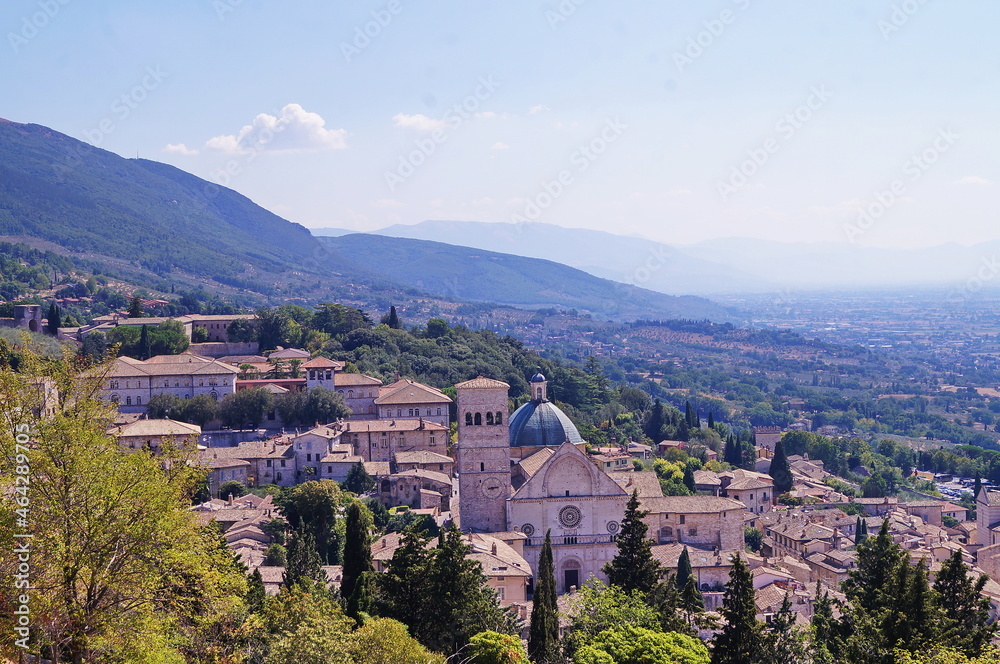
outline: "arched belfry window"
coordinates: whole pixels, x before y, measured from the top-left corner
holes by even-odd
[[[474,423],[477,427],[478,426],[482,425],[482,417],[481,413],[476,412],[474,416]]]
[[[472,413],[467,412],[465,415],[465,423],[468,427],[473,425],[473,417]]]
[[[503,423],[503,417],[502,413],[498,411],[498,412],[495,413],[494,422],[497,425],[502,425]]]
[[[486,415],[486,424],[492,426],[494,423],[494,417],[492,412],[487,412]]]

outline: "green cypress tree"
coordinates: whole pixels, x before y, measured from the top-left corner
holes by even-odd
[[[859,515],[857,518],[855,533],[855,545],[861,545],[866,541],[868,536],[867,529],[867,521]]]
[[[144,314],[141,300],[138,296],[134,296],[131,300],[127,312],[129,318],[140,318]]]
[[[259,569],[255,569],[248,577],[248,584],[246,598],[246,603],[248,608],[251,613],[259,613],[263,608],[266,597],[266,590]]]
[[[402,325],[397,313],[395,306],[391,306],[390,311],[388,316],[387,325],[392,329],[401,329]]]
[[[287,562],[283,581],[285,586],[289,588],[299,584],[309,587],[313,584],[321,584],[320,587],[325,590],[327,582],[326,574],[322,569],[322,561],[316,549],[315,541],[311,533],[307,532],[303,534],[295,533],[289,541],[287,549]]]
[[[711,658],[712,664],[763,664],[765,655],[762,626],[756,618],[755,594],[752,576],[742,557],[737,554],[731,558],[733,566],[724,596],[721,612],[725,625],[712,641]]]
[[[429,538],[424,531],[413,527],[407,527],[403,532],[401,543],[395,551],[386,571],[376,577],[376,596],[375,600],[376,612],[381,616],[395,619],[407,625],[412,635],[420,641],[427,628],[426,624],[430,619],[424,607],[428,600],[429,579],[431,572],[431,552],[427,547]]]
[[[707,424],[708,428],[713,429],[715,428],[715,423],[713,411],[709,411]]]
[[[693,569],[690,560],[690,555],[687,547],[684,546],[678,560],[677,572],[675,578],[676,587],[680,590],[687,584],[688,579],[693,576]]]
[[[359,501],[353,501],[347,509],[346,518],[345,547],[343,557],[343,569],[341,589],[341,595],[345,602],[350,601],[361,611],[368,612],[369,604],[355,600],[354,595],[361,585],[363,575],[374,571],[369,533],[370,525]],[[356,613],[351,616],[358,617]]]
[[[794,627],[796,614],[792,611],[792,606],[789,594],[786,592],[781,606],[777,614],[775,614],[764,639],[766,652],[764,660],[769,664],[799,664],[810,659],[805,635]]]
[[[774,482],[774,495],[781,495],[790,491],[793,485],[793,479],[791,470],[782,441],[779,439],[776,445],[773,457],[772,456],[769,474]]]
[[[812,630],[812,637],[811,650],[813,661],[817,664],[832,664],[835,660],[834,654],[839,653],[838,624],[833,612],[833,602],[828,591],[822,588],[821,582],[817,581],[816,586],[816,598],[813,616],[811,620]]]
[[[625,513],[617,539],[617,555],[604,566],[604,571],[608,576],[609,584],[615,585],[628,592],[637,591],[648,595],[660,580],[663,570],[659,563],[653,558],[651,549],[652,543],[646,536],[648,527],[642,519],[649,513],[640,509],[637,491],[634,491],[627,504]]]
[[[693,623],[695,615],[705,612],[704,598],[698,587],[696,578],[693,575],[688,577],[683,588],[680,591],[680,606],[688,616],[690,621]]]
[[[650,410],[650,414],[643,430],[646,435],[653,441],[654,445],[663,440],[663,431],[665,423],[665,409],[660,399],[656,399],[653,406]]]
[[[686,463],[684,468],[683,483],[688,490],[694,493],[696,489],[696,484],[695,480],[693,464],[689,463]]]
[[[893,581],[898,566],[906,560],[906,555],[899,545],[893,542],[889,530],[889,522],[885,519],[877,537],[868,539],[857,548],[858,568],[851,571],[847,579],[843,584],[843,591],[854,607],[875,616],[892,604]]]
[[[152,346],[147,325],[142,325],[138,350],[139,360],[148,360],[152,355]]]
[[[960,650],[970,657],[978,657],[984,646],[991,641],[997,630],[997,625],[990,620],[990,603],[988,598],[981,593],[988,580],[986,574],[973,581],[969,574],[969,569],[963,559],[961,552],[957,551],[943,563],[934,583],[938,604],[944,616],[944,644]]]
[[[547,531],[538,563],[538,578],[533,597],[533,606],[530,621],[528,650],[533,662],[542,663],[557,661],[559,650],[558,616],[554,570],[550,531]]]
[[[60,308],[53,301],[50,305],[48,313],[47,331],[53,336],[57,336],[58,330],[61,326],[61,315]]]

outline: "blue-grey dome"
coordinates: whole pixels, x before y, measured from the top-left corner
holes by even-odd
[[[559,446],[567,441],[574,443],[584,442],[577,429],[568,416],[555,405],[547,401],[531,401],[523,405],[512,414],[509,421],[510,446],[517,447]]]
[[[546,382],[547,380],[545,376],[539,371],[531,377],[530,382],[533,383]]]

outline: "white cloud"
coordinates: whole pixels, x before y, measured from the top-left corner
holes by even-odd
[[[530,115],[534,115],[546,111],[550,110],[549,107],[542,104],[538,104],[533,106],[529,108],[528,113]]]
[[[491,145],[491,150],[506,150],[511,149],[509,145],[503,142],[496,142],[492,147]]]
[[[238,153],[250,150],[276,152],[285,152],[347,149],[345,138],[348,132],[343,129],[327,129],[325,120],[318,114],[304,110],[301,105],[292,103],[287,105],[281,109],[278,116],[267,114],[260,114],[255,117],[251,125],[246,125],[235,135],[222,135],[211,138],[206,144],[207,148],[233,153]]]
[[[169,144],[164,147],[162,151],[169,154],[177,154],[185,156],[191,156],[199,154],[199,150],[189,148],[183,143],[176,144]]]
[[[988,179],[978,176],[965,176],[960,179],[955,183],[959,184],[963,184],[986,185],[991,183]]]
[[[400,113],[392,117],[394,126],[398,127],[409,128],[427,132],[434,131],[443,130],[448,127],[447,121],[440,119],[434,119],[422,114],[409,115]]]

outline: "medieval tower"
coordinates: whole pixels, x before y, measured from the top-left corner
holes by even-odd
[[[507,530],[506,517],[506,503],[510,493],[511,482],[508,397],[509,384],[482,376],[456,385],[458,430],[457,465],[459,484],[460,523],[463,531],[500,532]]]

